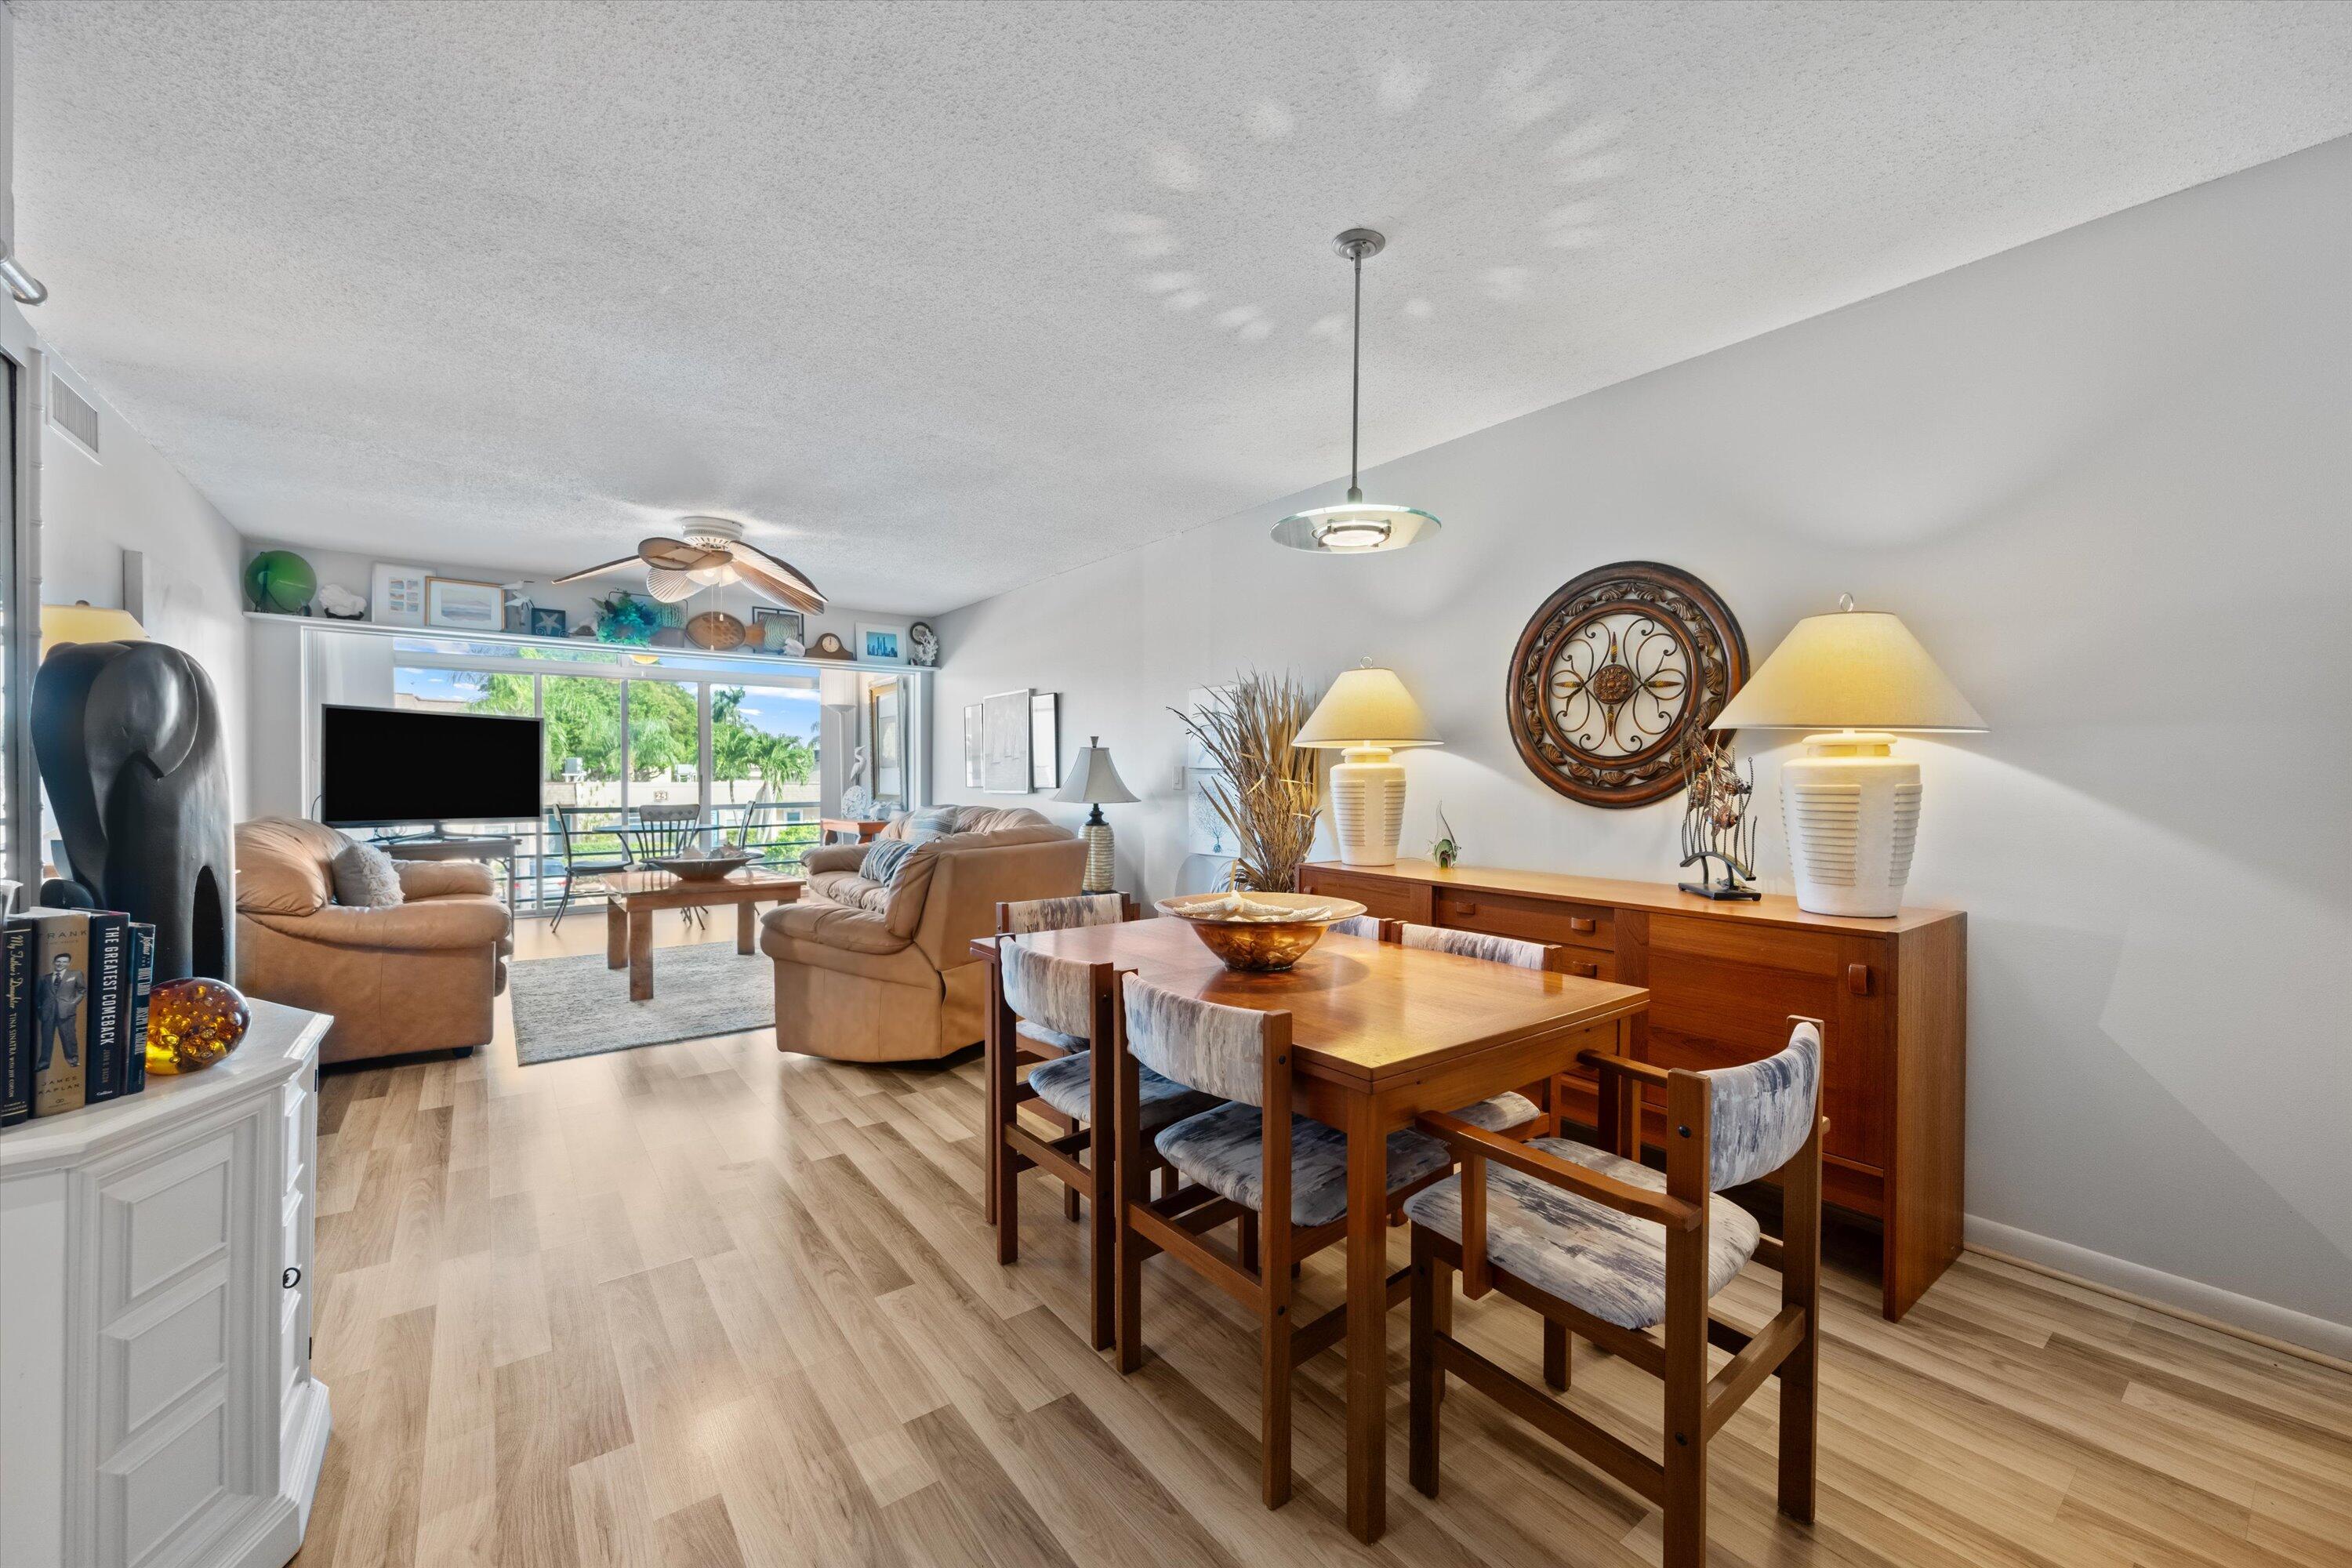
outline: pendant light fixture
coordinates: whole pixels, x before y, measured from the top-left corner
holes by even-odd
[[[1357,479],[1360,395],[1361,274],[1363,259],[1379,253],[1386,246],[1383,235],[1367,228],[1350,228],[1335,237],[1334,248],[1352,264],[1354,275],[1354,324],[1351,357],[1350,442],[1350,480],[1345,504],[1307,510],[1282,519],[1272,531],[1273,541],[1286,547],[1327,553],[1360,553],[1400,549],[1436,534],[1442,526],[1436,517],[1420,509],[1366,502]]]

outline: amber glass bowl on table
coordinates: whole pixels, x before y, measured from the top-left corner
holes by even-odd
[[[1364,914],[1366,906],[1351,900],[1307,894],[1231,891],[1185,895],[1159,901],[1160,912],[1185,921],[1206,946],[1229,968],[1250,972],[1278,972],[1290,969],[1316,945],[1331,924]]]

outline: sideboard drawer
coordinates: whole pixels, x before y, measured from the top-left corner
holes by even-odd
[[[1615,942],[1615,911],[1609,907],[1575,904],[1502,894],[1448,891],[1436,898],[1435,924],[1549,943],[1613,952]]]
[[[1710,920],[1681,915],[1657,914],[1649,917],[1649,943],[1654,952],[1782,970],[1800,974],[1828,976],[1841,973],[1841,939],[1836,933],[1798,931],[1727,920]]]
[[[1428,921],[1425,892],[1389,878],[1361,876],[1320,867],[1309,868],[1302,879],[1302,890],[1323,896],[1347,899],[1364,904],[1368,912],[1378,919],[1423,922]]]

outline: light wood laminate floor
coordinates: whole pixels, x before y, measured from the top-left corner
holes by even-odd
[[[1445,1405],[1444,1496],[1433,1504],[1404,1482],[1403,1310],[1392,1314],[1390,1532],[1368,1550],[1345,1532],[1340,1357],[1318,1357],[1297,1382],[1296,1500],[1276,1513],[1257,1503],[1256,1338],[1234,1306],[1180,1269],[1147,1270],[1150,1362],[1129,1379],[1085,1347],[1082,1229],[1061,1220],[1056,1187],[1024,1179],[1024,1263],[1001,1270],[979,1214],[982,1083],[972,1060],[940,1069],[877,1069],[777,1054],[766,1031],[519,1068],[502,1001],[499,1039],[474,1056],[327,1075],[321,1106],[316,1371],[331,1385],[335,1428],[301,1565],[863,1564],[1170,1568],[1375,1563],[1452,1567],[1655,1563],[1659,1521],[1644,1506],[1459,1386]],[[1711,1447],[1713,1561],[1727,1564],[2352,1564],[2352,1377],[1970,1254],[1897,1326],[1881,1320],[1874,1279],[1834,1266],[1826,1283],[1819,1522],[1807,1530],[1779,1518],[1771,1503],[1775,1399],[1754,1400]],[[1644,1448],[1656,1441],[1656,1382],[1579,1343],[1570,1400]],[[1507,1367],[1537,1378],[1541,1340],[1533,1316],[1497,1297],[1457,1307],[1458,1331]],[[604,929],[590,909],[555,935],[523,921],[522,956],[598,951]],[[1774,1276],[1752,1267],[1723,1298],[1742,1321],[1762,1322],[1778,1300]],[[1339,1299],[1344,1265],[1336,1247],[1306,1269],[1313,1305]],[[656,940],[687,935],[665,914]]]

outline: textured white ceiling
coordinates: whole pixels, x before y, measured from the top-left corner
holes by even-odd
[[[16,0],[19,247],[54,292],[38,327],[247,533],[448,563],[557,570],[618,554],[681,511],[732,514],[845,604],[916,612],[946,608],[1345,472],[1345,272],[1328,237],[1361,222],[1392,237],[1366,272],[1368,466],[2352,130],[2352,5],[949,5],[93,3]]]

